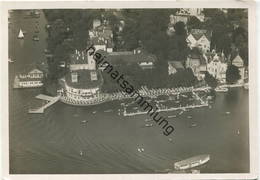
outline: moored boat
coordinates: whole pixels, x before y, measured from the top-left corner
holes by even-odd
[[[206,163],[210,160],[210,155],[206,154],[202,154],[204,155],[200,155],[189,158],[178,162],[174,163],[174,168],[177,170],[183,170],[188,169],[199,166]]]
[[[228,90],[228,88],[220,87],[215,88],[215,91],[218,92],[227,92]]]
[[[39,41],[39,37],[36,35],[34,35],[33,38],[34,41]]]

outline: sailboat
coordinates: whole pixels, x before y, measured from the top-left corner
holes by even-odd
[[[19,30],[18,39],[23,39],[24,37],[24,35],[21,29]]]

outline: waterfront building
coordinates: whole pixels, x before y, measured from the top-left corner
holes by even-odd
[[[238,83],[244,83],[245,75],[245,69],[244,62],[240,55],[239,54],[235,56],[232,61],[232,65],[236,66],[237,67],[238,67],[241,78],[238,80]]]
[[[174,74],[179,71],[184,69],[184,67],[182,63],[183,62],[177,61],[168,61],[168,73],[169,75]]]
[[[40,70],[36,68],[26,73],[22,73],[18,75],[15,76],[14,84],[14,88],[30,88],[41,87],[43,84],[44,73]]]
[[[215,53],[209,52],[211,53],[207,53],[206,55],[208,63],[207,64],[207,70],[209,73],[210,74],[220,82],[223,83],[227,82],[226,81],[226,75],[227,65],[225,57],[223,53]]]
[[[98,95],[100,91],[100,88],[102,84],[102,79],[101,75],[98,71],[92,70],[76,70],[67,74],[64,79],[60,80],[63,87],[63,93],[69,98],[73,100],[88,100],[92,99],[97,98]]]
[[[192,48],[196,47],[202,50],[203,53],[210,51],[211,36],[211,32],[207,30],[201,29],[192,29],[188,35],[186,39],[187,42],[189,47],[192,49]]]

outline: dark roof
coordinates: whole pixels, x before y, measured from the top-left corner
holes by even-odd
[[[198,52],[192,51],[191,52],[188,56],[189,58],[195,60],[199,60],[201,65],[206,65],[207,63],[207,61],[203,55]]]
[[[100,37],[95,37],[91,38],[91,43],[95,45],[106,45],[108,49],[109,48],[113,48],[113,43],[112,39],[107,39]]]
[[[189,58],[194,59],[200,59],[200,57],[201,55],[194,53],[192,53],[188,55]]]
[[[97,80],[92,81],[90,76],[91,70],[76,70],[78,71],[73,71],[69,73],[65,76],[66,82],[69,86],[79,89],[83,89],[94,88],[99,87],[102,83],[101,76],[99,71],[95,71],[97,72]],[[71,78],[71,74],[76,72],[78,76],[78,82],[72,82]]]
[[[191,29],[190,34],[192,34],[193,37],[197,40],[199,40],[204,34],[209,41],[211,38],[211,32],[207,30],[203,29]]]
[[[102,57],[106,56],[107,57],[103,59],[105,60],[112,64],[117,65],[115,64],[121,62],[129,64],[130,63],[134,63],[149,62],[153,62],[157,61],[157,57],[155,55],[147,53],[136,53],[135,55],[133,51],[129,51],[113,52],[109,53],[102,50],[98,50],[97,52],[101,54]]]
[[[206,52],[205,54],[206,58],[207,56],[208,62],[212,61],[215,55],[217,54],[219,58],[219,61],[223,63],[226,61],[225,55],[224,57],[222,54],[222,53]]]
[[[133,63],[150,62],[155,62],[157,59],[155,55],[149,54],[139,53],[141,54],[124,54],[116,55],[110,54],[107,56],[107,60],[112,63],[121,61],[127,63]]]
[[[111,39],[113,34],[111,27],[102,25],[98,27],[94,30],[97,30],[98,32],[98,36],[101,37],[105,38],[106,39]]]

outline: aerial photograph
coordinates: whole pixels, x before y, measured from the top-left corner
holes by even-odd
[[[249,112],[249,80],[248,29],[248,8],[178,8],[98,9],[8,9],[8,56],[9,120],[9,174],[175,174],[238,173],[250,173]]]

